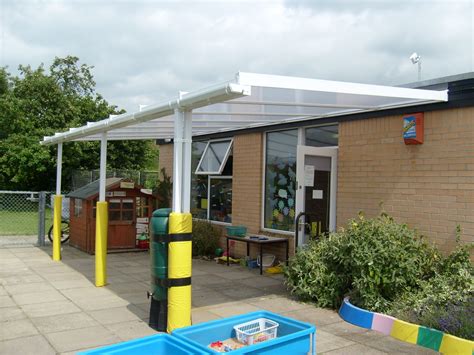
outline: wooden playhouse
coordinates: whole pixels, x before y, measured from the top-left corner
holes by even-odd
[[[143,233],[148,234],[148,223],[155,205],[155,199],[150,190],[144,189],[133,182],[122,178],[107,178],[106,183],[106,199],[108,203],[108,239],[107,246],[109,251],[128,250],[136,248],[136,238]],[[99,179],[72,192],[67,195],[70,199],[70,245],[93,255],[95,251],[96,205],[99,194]]]

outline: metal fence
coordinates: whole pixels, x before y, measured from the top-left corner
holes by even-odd
[[[20,244],[24,243],[31,244],[32,241],[39,245],[45,245],[45,237],[52,225],[53,207],[53,193],[49,192],[21,191],[4,191],[0,190],[0,244]],[[62,215],[63,219],[69,219],[69,199],[63,197]]]

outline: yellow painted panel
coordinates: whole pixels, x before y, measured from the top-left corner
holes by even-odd
[[[63,195],[56,195],[54,198],[54,204],[53,227],[53,261],[57,261],[61,260],[61,219],[62,205],[62,201]]]
[[[181,242],[173,242],[169,243],[168,248],[168,278],[182,278],[191,276],[192,264],[192,245],[191,241],[183,241]]]
[[[177,234],[192,233],[192,215],[189,213],[178,213],[172,212],[169,216],[169,234]]]
[[[168,308],[167,331],[169,333],[176,329],[191,325],[191,285],[187,285],[189,286],[172,287],[168,289]]]
[[[419,327],[418,325],[413,324],[396,319],[395,318],[392,328],[391,332],[391,336],[395,338],[409,343],[416,344],[417,342]]]
[[[96,230],[95,253],[95,285],[98,287],[105,286],[107,283],[106,260],[107,256],[107,244],[108,222],[108,202],[97,202],[96,217]]]
[[[456,337],[451,335],[445,334],[443,337],[439,350],[442,354],[462,354],[471,355],[474,351],[474,342],[464,339]]]

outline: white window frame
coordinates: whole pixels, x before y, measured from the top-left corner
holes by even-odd
[[[226,139],[213,140],[209,140],[202,154],[198,164],[196,168],[195,174],[198,175],[221,175],[229,157],[233,144],[233,138],[224,138]],[[224,141],[229,141],[229,145],[224,156],[224,158],[221,163],[219,169],[216,171],[199,171],[199,169],[209,148],[212,143],[221,142],[226,142]]]

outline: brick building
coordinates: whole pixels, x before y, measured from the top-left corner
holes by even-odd
[[[472,243],[474,239],[474,73],[416,83],[413,87],[434,90],[448,90],[448,101],[391,108],[375,111],[315,118],[198,136],[193,138],[193,173],[191,211],[196,218],[211,220],[218,225],[246,225],[250,233],[277,235],[291,238],[291,253],[294,249],[295,231],[298,230],[299,245],[311,237],[343,225],[361,210],[368,216],[377,215],[383,209],[398,220],[418,230],[443,251],[448,252],[454,248],[456,225],[460,225],[463,231],[462,241]],[[423,113],[424,140],[422,144],[404,144],[404,118],[415,113]],[[173,170],[173,143],[160,141],[160,168],[164,167],[170,175]],[[295,227],[295,219],[302,212],[307,212],[300,218],[307,224],[303,227]],[[245,254],[245,244],[236,243],[235,255]],[[270,251],[282,258],[283,250]]]

